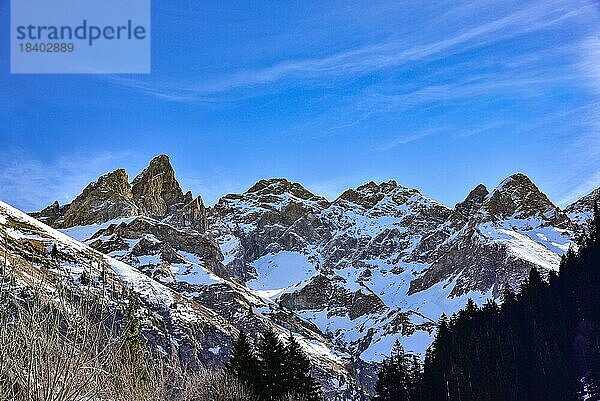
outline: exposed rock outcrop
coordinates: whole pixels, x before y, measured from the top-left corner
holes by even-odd
[[[198,196],[197,198],[186,204],[180,209],[175,212],[169,219],[169,223],[179,227],[190,228],[200,232],[206,232],[208,226],[207,213],[201,196]]]
[[[594,209],[595,205],[600,205],[600,188],[598,188],[568,206],[565,211],[569,217],[577,227],[579,233],[584,233],[593,217]]]
[[[115,218],[135,216],[140,213],[135,203],[132,194],[127,175],[124,169],[119,169],[102,176],[95,182],[88,185],[84,190],[67,208],[63,218],[62,227],[69,227],[81,225],[87,225],[104,222]]]
[[[485,199],[489,194],[489,192],[483,184],[479,184],[469,193],[465,200],[455,205],[455,212],[459,215],[462,220],[466,221],[474,215],[481,207]]]
[[[139,174],[132,182],[132,193],[141,214],[155,218],[161,218],[175,211],[174,206],[185,202],[185,198],[182,190],[175,177],[174,171],[167,155],[161,155],[154,158],[146,169]]]
[[[32,216],[48,225],[56,227],[61,227],[64,223],[63,219],[66,211],[70,205],[69,204],[61,206],[57,200],[50,205],[45,208],[39,212],[35,212],[31,213]]]
[[[506,179],[495,189],[481,200],[485,191],[481,188],[475,192],[471,192],[465,201],[456,206],[458,210],[468,208],[469,212],[461,215],[471,216],[453,239],[438,251],[437,259],[426,272],[411,283],[409,293],[414,294],[446,280],[455,280],[451,296],[458,296],[475,290],[485,292],[491,289],[494,296],[499,296],[503,288],[507,283],[514,288],[520,287],[532,267],[542,268],[542,274],[546,274],[548,270],[557,269],[560,262],[560,255],[566,252],[573,234],[573,226],[568,217],[543,194],[527,176],[519,173]],[[475,206],[481,201],[479,209],[475,212]]]

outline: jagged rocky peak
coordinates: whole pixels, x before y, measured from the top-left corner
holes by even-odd
[[[391,180],[377,184],[373,180],[354,189],[348,189],[333,202],[336,204],[341,204],[345,201],[359,205],[367,209],[371,209],[387,195],[402,195],[406,198],[413,195],[421,195],[419,191],[398,185],[395,180]]]
[[[239,216],[243,215],[248,218],[251,214],[255,218],[257,213],[260,214],[266,211],[278,211],[282,212],[290,208],[300,208],[306,211],[310,210],[316,212],[328,207],[330,203],[326,198],[314,194],[298,183],[289,181],[281,178],[261,179],[245,192],[241,194],[230,194],[223,196],[211,210],[214,214],[222,215],[234,212]]]
[[[346,190],[341,196],[334,201],[334,205],[342,207],[344,209],[353,209],[357,205],[364,210],[358,213],[366,213],[372,217],[386,215],[399,217],[413,215],[410,220],[420,220],[425,219],[429,220],[427,225],[436,225],[441,221],[449,218],[452,212],[449,208],[444,205],[426,197],[419,190],[399,185],[394,179],[378,184],[372,181],[362,185],[355,189]],[[412,225],[408,220],[406,225]]]
[[[35,212],[31,213],[32,216],[48,225],[54,226],[57,225],[62,225],[65,212],[69,205],[65,205],[61,206],[58,201],[54,201],[53,203],[45,208],[39,212]]]
[[[69,206],[64,215],[62,226],[67,227],[92,224],[104,222],[115,218],[135,216],[139,213],[134,201],[127,174],[124,169],[118,169],[102,176],[95,182],[89,184],[83,191]]]
[[[593,219],[594,208],[595,204],[600,205],[600,188],[598,188],[566,207],[565,211],[573,222],[577,225],[579,230],[586,230],[588,223]]]
[[[141,213],[145,215],[157,218],[161,218],[174,211],[174,206],[185,202],[185,197],[181,188],[175,177],[175,173],[167,155],[159,155],[152,160],[147,168],[138,175],[132,182],[132,192]]]
[[[299,183],[295,182],[291,182],[283,178],[272,178],[270,179],[263,179],[259,181],[246,191],[246,194],[257,198],[261,201],[268,203],[272,201],[277,197],[278,199],[283,195],[290,195],[301,200],[316,200],[322,202],[326,199],[314,194],[305,188]]]
[[[514,218],[523,220],[533,218],[537,218],[558,227],[568,225],[569,221],[568,217],[555,205],[550,200],[527,176],[521,173],[517,173],[507,178],[485,198],[484,207],[488,215],[491,220],[505,220],[509,218]]]
[[[482,184],[478,184],[468,195],[465,200],[455,205],[455,211],[464,219],[468,219],[481,208],[484,202],[485,198],[489,195],[489,190]]]
[[[180,209],[173,214],[169,220],[170,223],[180,227],[191,228],[200,232],[205,232],[208,225],[206,208],[200,195],[198,197],[188,202]],[[188,193],[191,197],[191,193]]]

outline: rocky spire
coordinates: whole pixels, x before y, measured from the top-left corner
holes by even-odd
[[[176,178],[168,156],[161,155],[154,158],[146,169],[139,174],[132,182],[132,192],[136,203],[142,214],[157,218],[161,218],[174,211],[173,206],[183,202],[184,200],[184,195]]]
[[[481,208],[485,199],[489,194],[489,192],[483,184],[479,184],[472,190],[470,192],[463,202],[461,202],[455,205],[455,212],[459,214],[461,218],[465,219],[469,219],[470,216]]]
[[[39,212],[30,213],[31,216],[43,222],[48,225],[57,227],[62,226],[63,222],[63,218],[66,211],[69,205],[61,206],[57,200],[50,205],[45,208]]]
[[[65,213],[63,226],[68,227],[80,225],[86,225],[104,222],[116,218],[133,216],[138,214],[138,209],[135,204],[128,179],[127,175],[124,169],[119,169],[102,176],[95,182],[88,185],[84,190],[69,206]]]

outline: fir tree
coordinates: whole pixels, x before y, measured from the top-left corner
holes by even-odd
[[[226,365],[226,370],[231,374],[236,377],[242,382],[253,388],[257,387],[259,385],[258,381],[260,377],[258,369],[259,367],[257,358],[250,342],[244,332],[240,332],[239,336],[233,346],[230,358]]]
[[[58,259],[58,250],[56,244],[57,243],[53,243],[53,245],[51,251],[51,258],[55,261],[59,260]]]
[[[537,269],[532,269],[519,294],[515,295],[509,287],[505,288],[502,307],[490,300],[480,309],[470,300],[465,308],[448,321],[444,315],[440,320],[436,337],[426,354],[424,368],[420,378],[420,388],[423,401],[478,400],[497,401],[551,401],[600,400],[600,299],[597,295],[600,288],[600,214],[597,209],[590,225],[590,231],[578,250],[570,249],[561,262],[559,276],[549,271],[547,282]],[[399,382],[389,379],[397,372],[390,357],[383,365],[378,386],[380,392]],[[413,390],[408,396],[416,396]],[[412,376],[409,385],[415,381]]]
[[[258,346],[259,366],[261,375],[257,391],[263,400],[271,401],[276,400],[285,394],[289,388],[288,378],[286,372],[286,350],[278,336],[272,329],[268,329],[263,335],[259,342]]]
[[[319,386],[315,380],[311,377],[311,369],[309,360],[302,350],[298,342],[290,332],[285,349],[286,357],[285,368],[286,372],[288,387],[287,391],[302,396],[308,401],[316,401],[322,399]]]
[[[383,361],[375,388],[377,395],[374,399],[376,401],[406,401],[411,399],[409,390],[413,387],[410,381],[410,370],[408,360],[403,348],[400,343],[396,341],[390,357]]]

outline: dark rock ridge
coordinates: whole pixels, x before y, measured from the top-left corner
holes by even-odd
[[[193,200],[191,191],[184,194],[176,178],[168,156],[161,155],[154,158],[146,169],[136,176],[130,185],[125,170],[119,169],[100,177],[96,182],[90,183],[74,201],[62,207],[56,202],[39,212],[30,214],[53,227],[64,228],[101,223],[118,218],[138,216],[146,216],[159,219],[169,216],[173,225],[192,229],[204,232],[207,227],[206,210],[200,196]]]
[[[65,205],[61,206],[57,200],[50,205],[45,208],[39,212],[35,212],[31,213],[32,216],[45,223],[51,226],[58,227],[62,226],[63,220],[64,215],[70,204]]]

